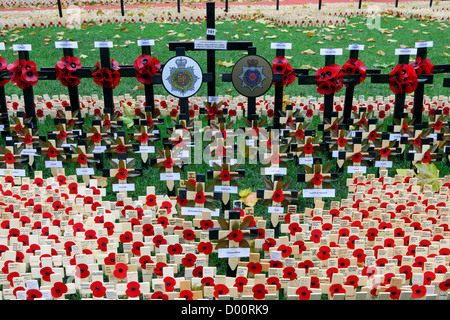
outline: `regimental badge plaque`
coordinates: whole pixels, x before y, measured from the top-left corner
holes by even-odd
[[[232,72],[232,81],[233,85],[238,92],[244,96],[249,97],[257,97],[266,93],[271,88],[273,75],[272,68],[268,61],[261,56],[253,55],[249,55],[240,59],[235,65]]]
[[[186,98],[192,96],[198,92],[202,84],[203,78],[203,74],[201,68],[197,62],[191,58],[186,56],[177,56],[167,61],[162,71],[162,82],[165,89],[172,95],[179,98]]]

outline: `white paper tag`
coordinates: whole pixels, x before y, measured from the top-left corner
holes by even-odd
[[[97,48],[112,48],[113,46],[113,42],[111,41],[95,41],[94,43],[94,47]]]
[[[211,211],[211,210],[207,208],[197,207],[182,207],[181,210],[181,214],[184,215],[192,215],[197,216],[202,215],[202,212],[207,212],[211,213],[211,216],[219,216],[221,210],[217,209],[215,211]]]
[[[208,35],[210,35],[215,36],[216,34],[216,29],[211,28],[207,28],[206,33]]]
[[[312,165],[313,165],[314,158],[310,157],[306,158],[299,158],[299,164]]]
[[[79,175],[93,175],[94,173],[94,169],[92,168],[76,168],[76,174]]]
[[[208,96],[208,102],[211,103],[219,103],[220,101],[220,97],[214,96]]]
[[[153,146],[140,146],[138,151],[135,153],[154,153],[155,151],[155,147]]]
[[[387,168],[391,168],[393,163],[392,161],[375,161],[375,167]]]
[[[180,173],[160,173],[160,180],[165,181],[169,181],[180,180]]]
[[[419,41],[415,42],[415,48],[424,48],[433,47],[433,41]]]
[[[21,151],[20,155],[27,156],[37,156],[36,152],[38,151],[35,149],[28,149],[26,148]]]
[[[45,161],[45,167],[48,168],[61,168],[63,167],[62,162],[63,161]]]
[[[417,53],[417,49],[415,48],[397,48],[399,49],[395,49],[395,55],[416,55]]]
[[[227,41],[221,40],[194,40],[194,49],[197,50],[227,50]]]
[[[155,43],[153,39],[140,39],[137,41],[137,45],[140,46],[154,46]]]
[[[23,169],[12,169],[12,176],[15,177],[22,177],[26,176],[26,171]],[[0,169],[0,176],[5,176],[6,174],[6,173],[5,169]]]
[[[125,191],[134,191],[135,189],[135,185],[133,184],[113,184],[113,190],[114,192]]]
[[[343,53],[343,49],[341,48],[321,48],[320,51],[320,55],[342,55]]]
[[[213,163],[215,163],[219,165],[222,165],[222,160],[210,160],[209,163],[210,167],[214,166],[213,165]],[[237,163],[237,159],[230,159],[229,165],[233,165]]]
[[[4,42],[0,42],[0,50],[5,50],[5,46]]]
[[[287,168],[279,167],[268,167],[263,169],[265,169],[265,175],[272,175],[277,174],[286,175],[287,173]]]
[[[238,192],[238,188],[235,186],[223,186],[218,185],[214,186],[214,192],[221,192],[226,193],[237,194]]]
[[[288,50],[292,49],[292,43],[286,43],[278,42],[274,42],[276,43],[271,43],[271,49],[283,49]]]
[[[269,206],[268,209],[268,213],[277,213],[281,214],[284,213],[284,207],[279,207]]]
[[[60,49],[68,48],[73,49],[77,49],[78,47],[78,42],[74,41],[56,41],[55,44],[55,48]]]
[[[105,146],[94,146],[93,151],[92,149],[92,153],[104,153],[107,147]]]
[[[351,44],[348,46],[348,50],[364,50],[364,45],[358,44]]]
[[[347,172],[350,173],[356,173],[354,172],[360,171],[365,174],[367,169],[367,167],[363,166],[348,166],[347,168]]]
[[[337,158],[339,155],[339,150],[333,150],[332,152],[332,156],[333,158]]]
[[[281,251],[277,251],[273,250],[271,251],[270,252],[270,259],[274,261],[281,261],[282,256],[282,252]]]
[[[396,140],[399,141],[401,140],[401,134],[393,133],[391,133],[389,137],[389,140],[392,141]]]
[[[219,249],[218,250],[218,257],[221,258],[225,258],[244,257],[249,257],[250,255],[250,248],[221,248]]]
[[[324,197],[335,197],[335,189],[303,189],[302,192],[304,198]]]
[[[16,51],[31,51],[32,49],[32,48],[31,44],[13,44],[13,50]]]

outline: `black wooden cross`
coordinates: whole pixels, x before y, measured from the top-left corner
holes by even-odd
[[[406,93],[395,93],[395,101],[393,119],[401,120],[404,109]],[[396,52],[399,57],[398,64],[409,64],[409,59],[410,55],[415,49],[397,49]],[[389,78],[390,78],[389,74],[371,74],[371,83],[389,83]],[[425,84],[432,83],[433,79],[433,75],[418,75],[418,84],[423,83]]]
[[[324,94],[324,104],[323,121],[330,121],[332,116],[334,105],[334,94]],[[335,63],[336,53],[339,53],[339,49],[324,49],[323,55],[325,56],[325,66],[329,66]],[[316,75],[300,75],[298,78],[298,85],[316,85]],[[361,77],[357,74],[353,75],[343,75],[343,83],[355,84],[359,83]]]
[[[417,124],[421,123],[422,119],[423,104],[424,98],[424,88],[425,82],[419,82],[418,86],[414,93],[413,116],[414,122]],[[416,42],[417,53],[417,57],[422,61],[427,58],[427,49],[431,44],[431,42]],[[450,73],[450,64],[445,64],[443,65],[435,65],[433,69],[432,74],[443,73]],[[433,80],[431,77],[431,81]]]

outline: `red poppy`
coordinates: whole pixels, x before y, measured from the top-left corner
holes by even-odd
[[[95,281],[91,283],[90,288],[92,292],[93,296],[98,298],[103,297],[106,293],[106,287],[104,287],[102,282],[100,281]]]
[[[37,289],[28,289],[26,292],[27,296],[26,300],[31,300],[38,299],[42,297],[42,292]]]
[[[0,58],[0,71],[4,71],[7,70],[7,62],[5,58],[1,57]],[[0,80],[0,86],[3,86],[11,80],[8,78],[6,79],[4,79]]]
[[[360,79],[359,83],[365,82],[364,81],[367,75],[365,65],[361,60],[353,58],[350,58],[342,67],[342,72],[346,75],[353,75],[358,74],[360,75]],[[358,84],[344,84],[347,86],[355,86]]]
[[[314,242],[315,243],[319,243],[320,241],[320,239],[322,235],[322,231],[319,229],[315,229],[311,231],[310,237],[310,241]]]
[[[411,297],[414,299],[421,298],[425,296],[426,294],[426,287],[423,285],[415,284],[411,287],[412,293]]]
[[[205,203],[206,199],[206,198],[204,194],[204,192],[200,191],[199,190],[196,194],[195,199],[195,203],[200,204],[201,204]]]
[[[338,268],[348,268],[346,267],[350,266],[350,259],[341,257],[339,258],[338,259]]]
[[[317,257],[321,260],[326,260],[330,257],[330,253],[331,249],[327,246],[321,246],[318,251],[317,253]]]
[[[165,229],[167,228],[168,224],[169,224],[168,219],[166,216],[160,216],[159,218],[158,216],[157,223],[159,224]]]
[[[439,284],[439,288],[440,290],[445,292],[450,289],[450,279],[446,279],[446,280],[440,282]]]
[[[37,84],[39,77],[39,73],[36,64],[30,60],[18,59],[13,63],[7,65],[7,70],[9,71],[9,75],[12,83],[16,84],[19,88],[23,90],[28,88]]]
[[[133,236],[132,232],[129,231],[125,231],[124,233],[119,236],[119,241],[122,243],[131,243],[133,240]]]
[[[359,279],[358,276],[354,275],[351,275],[347,276],[346,280],[345,285],[349,285],[354,287],[356,289],[358,287],[358,283]]]
[[[270,248],[275,246],[276,244],[276,240],[272,238],[266,238],[265,241],[262,246],[263,250],[268,252]]]
[[[246,277],[240,276],[235,278],[235,282],[233,286],[236,287],[238,292],[242,293],[243,291],[243,287],[248,284],[248,279]]]
[[[134,61],[133,66],[136,71],[136,78],[140,83],[145,84],[151,84],[153,81],[153,76],[160,70],[161,66],[160,61],[156,58],[146,54],[142,54]]]
[[[131,298],[134,298],[139,296],[141,292],[140,291],[140,285],[139,283],[135,281],[130,281],[132,282],[127,283],[127,288],[125,292],[126,295]]]
[[[144,243],[140,241],[135,241],[137,242],[133,242],[132,247],[132,252],[135,256],[139,256],[141,255],[141,251],[140,250],[142,246],[143,248],[144,244]]]
[[[415,91],[417,87],[418,83],[418,78],[416,73],[413,67],[407,64],[398,64],[389,74],[389,82],[390,88],[394,94],[400,94],[411,93]]]
[[[283,258],[285,258],[289,257],[292,253],[292,248],[289,246],[283,244],[278,247],[277,251],[280,251]]]
[[[173,158],[168,158],[163,161],[163,166],[167,169],[169,169],[173,167],[174,163],[175,162],[171,159]]]
[[[345,145],[348,141],[347,139],[343,137],[339,137],[337,140],[337,144],[341,147],[344,147]]]
[[[430,152],[425,152],[422,158],[421,162],[424,163],[429,163],[431,160],[431,156]]]
[[[321,68],[316,71],[315,77],[315,81],[317,85],[317,92],[321,94],[327,95],[331,95],[339,92],[343,85],[343,77],[344,75],[339,65],[335,64],[331,64],[331,65]]]
[[[207,230],[214,227],[214,222],[210,219],[202,219],[200,222],[200,226],[203,230]]]
[[[229,289],[226,285],[222,284],[218,284],[214,286],[214,295],[216,299],[219,299],[219,296],[223,295],[227,295],[229,293]]]
[[[47,152],[47,156],[50,158],[54,158],[58,156],[58,154],[56,149],[57,148],[52,147],[48,148]]]
[[[378,229],[376,228],[369,228],[367,231],[366,236],[369,241],[374,241],[375,237],[379,236],[378,235]]]
[[[168,276],[163,279],[163,281],[165,285],[165,292],[173,292],[175,290],[176,280],[172,277]]]
[[[299,300],[309,300],[312,292],[309,288],[305,286],[300,286],[302,287],[297,288],[296,293],[299,297]]]
[[[273,201],[279,203],[283,202],[284,198],[283,191],[281,190],[277,190],[275,191],[274,192],[272,198]]]
[[[213,249],[213,247],[211,243],[209,242],[199,242],[198,246],[197,247],[197,251],[198,249],[199,253],[203,253],[207,255],[211,253]]]
[[[13,154],[11,153],[7,153],[4,155],[5,161],[8,164],[14,164],[15,160],[15,158]]]
[[[186,289],[181,291],[180,290],[179,298],[187,300],[193,300],[194,293],[191,291]]]
[[[63,86],[76,86],[80,84],[80,78],[75,76],[75,71],[81,68],[81,64],[80,60],[76,57],[64,56],[61,60],[57,62],[55,68],[57,80],[59,80]]]
[[[156,291],[151,295],[151,299],[158,300],[169,300],[169,296],[164,293],[160,291]]]
[[[380,156],[383,157],[389,157],[389,156],[391,152],[392,151],[388,148],[382,148],[380,151]]]
[[[322,184],[323,180],[323,175],[319,174],[321,173],[315,173],[311,181],[315,186],[320,186]]]
[[[257,300],[259,300],[264,299],[266,294],[268,294],[268,292],[264,284],[260,283],[261,284],[257,284],[252,287],[253,297]]]
[[[88,277],[90,274],[89,270],[88,269],[88,265],[86,264],[78,264],[76,267],[76,271],[75,275],[79,278],[83,279]]]
[[[412,273],[412,267],[408,265],[404,265],[399,268],[399,273],[401,273],[405,274],[405,279],[407,280],[411,279],[413,274]]]
[[[52,297],[56,298],[60,298],[62,296],[67,293],[68,289],[65,283],[61,282],[55,282],[52,287],[51,290]]]
[[[113,274],[116,278],[121,279],[122,279],[126,278],[128,269],[128,267],[126,264],[122,263],[117,263],[113,272]]]
[[[41,269],[40,272],[42,280],[47,281],[47,282],[51,281],[51,274],[55,274],[54,273],[50,267],[45,267]]]
[[[346,291],[342,286],[341,284],[337,283],[336,284],[332,284],[329,288],[329,291],[332,298],[335,294],[345,294],[346,292]]]
[[[272,83],[276,86],[280,86],[280,87],[284,86],[288,86],[295,81],[295,77],[296,78],[294,69],[291,67],[286,57],[282,56],[278,56],[273,60],[273,64],[272,68],[274,73],[278,73],[282,74],[282,80],[278,82],[276,82]]]
[[[394,300],[398,300],[398,297],[399,299],[401,293],[401,289],[397,288],[398,287],[391,286],[384,291],[390,293],[390,299]]]
[[[121,76],[120,75],[118,63],[116,61],[112,60],[111,64],[112,68],[111,69],[105,68],[100,68],[100,64],[97,60],[96,68],[97,66],[96,71],[92,73],[92,76],[95,83],[100,86],[104,88],[111,88],[113,89],[119,84]]]
[[[305,144],[303,148],[303,152],[306,154],[312,154],[314,150],[314,148],[312,144],[310,143],[306,143],[308,144]]]
[[[169,255],[181,254],[183,250],[183,248],[179,243],[175,243],[168,246],[167,251]]]
[[[203,279],[202,277],[201,283],[206,286],[213,286],[211,287],[215,286],[214,279],[213,277],[204,277]]]
[[[433,66],[430,59],[423,59],[420,57],[416,57],[414,62],[410,63],[410,64],[414,69],[417,75],[418,75],[427,74],[425,75],[433,74],[435,66],[434,64]]]
[[[234,230],[230,232],[227,237],[228,239],[228,240],[232,241],[239,242],[243,240],[243,232],[240,230]]]
[[[302,232],[302,228],[300,226],[297,222],[293,223],[290,223],[288,227],[289,230],[291,235],[294,235],[299,232]]]
[[[291,280],[291,281],[297,278],[297,274],[294,267],[288,266],[283,269],[283,278]]]
[[[261,272],[262,271],[262,267],[261,263],[257,262],[249,262],[247,265],[248,272],[250,272],[254,274],[257,274]]]
[[[182,264],[186,267],[192,267],[194,266],[197,259],[196,255],[191,253],[189,253],[185,255],[185,256],[182,260]]]
[[[358,152],[358,153],[353,154],[351,160],[352,158],[352,162],[355,163],[360,163],[362,159],[363,155],[362,157],[362,153]]]

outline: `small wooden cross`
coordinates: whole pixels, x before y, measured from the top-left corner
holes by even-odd
[[[132,158],[129,162],[125,153],[118,153],[117,163],[110,158],[109,163],[112,169],[106,168],[103,169],[103,177],[109,177],[112,179],[110,181],[112,186],[113,192],[118,192],[127,195],[129,191],[135,191],[135,183],[134,178],[142,175],[142,169],[138,168],[134,168],[136,160]]]
[[[152,158],[150,159],[152,167],[159,168],[160,179],[166,181],[166,185],[169,196],[176,196],[175,189],[174,190],[176,180],[180,181],[180,173],[183,172],[181,159],[173,157],[172,149],[170,149],[170,145],[166,145],[162,151],[158,147],[156,150],[158,154],[158,158]]]
[[[77,176],[81,176],[83,181],[87,185],[91,177],[94,173],[94,168],[95,164],[100,162],[100,160],[96,158],[92,151],[94,149],[94,145],[87,146],[87,141],[83,139],[79,139],[76,146],[72,145],[70,147],[73,153],[74,154],[68,154],[66,159],[62,162],[66,163],[70,163],[74,164],[76,171]]]

